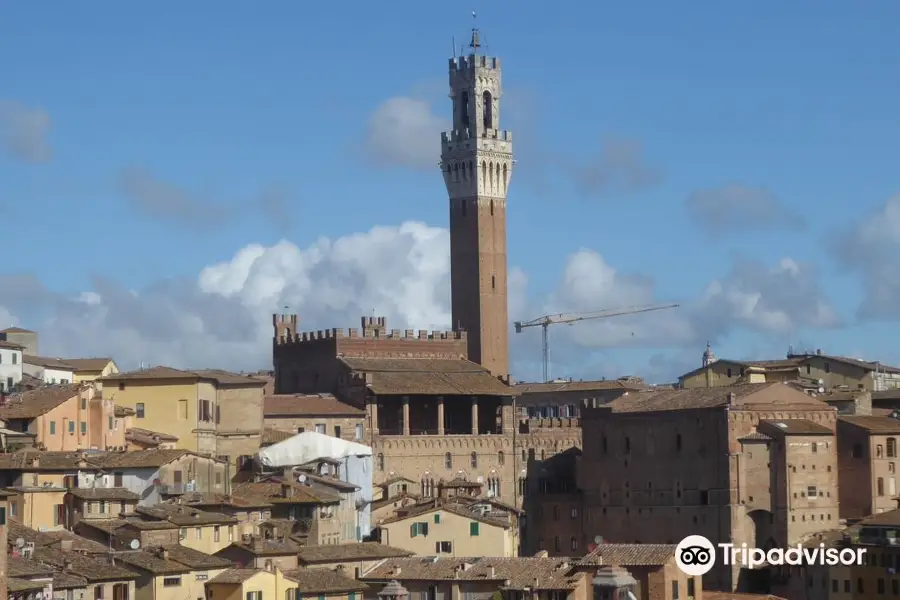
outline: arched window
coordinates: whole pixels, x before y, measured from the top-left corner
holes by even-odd
[[[477,468],[478,464],[477,454],[476,452],[472,452],[470,456],[470,461],[471,467],[476,468]]]
[[[449,469],[452,468],[452,456],[449,452],[445,454],[445,468]]]
[[[503,451],[498,451],[498,464],[502,467],[505,463],[505,456]]]
[[[887,457],[892,458],[896,458],[897,447],[896,442],[896,438],[891,437],[887,439]]]
[[[877,495],[880,496],[884,496],[884,479],[880,477],[878,478],[877,479]]]
[[[491,93],[488,91],[484,91],[483,96],[483,120],[484,128],[487,130],[493,129],[492,99]]]

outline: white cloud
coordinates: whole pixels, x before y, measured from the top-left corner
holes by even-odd
[[[90,289],[66,298],[45,290],[34,278],[0,278],[0,318],[40,330],[42,351],[54,355],[112,355],[127,369],[141,362],[186,367],[215,366],[232,369],[253,369],[271,366],[271,313],[290,312],[299,314],[304,330],[355,326],[362,315],[387,316],[391,328],[447,329],[450,323],[449,288],[449,236],[447,230],[409,221],[397,227],[381,227],[331,240],[323,238],[303,249],[285,240],[270,247],[252,244],[241,249],[229,260],[205,267],[194,281],[168,280],[154,283],[136,293],[110,281],[96,278]],[[771,269],[750,261],[736,263],[731,273],[717,280],[679,309],[581,323],[553,331],[553,359],[571,365],[584,364],[583,356],[597,349],[627,346],[667,348],[695,345],[738,328],[777,333],[798,326],[830,326],[837,320],[819,292],[812,270],[787,258]],[[557,289],[538,303],[526,295],[528,276],[517,267],[510,270],[510,316],[516,319],[545,312],[579,312],[660,302],[651,278],[618,272],[593,250],[583,249],[568,257]],[[512,348],[517,377],[536,377],[539,336],[514,336]]]
[[[52,150],[47,139],[51,126],[51,120],[49,115],[44,109],[28,107],[16,101],[0,99],[0,144],[10,156],[23,161],[36,163],[48,161],[52,156]]]
[[[449,130],[451,126],[450,121],[433,113],[429,102],[421,99],[400,96],[385,100],[374,112],[369,120],[366,136],[366,150],[370,158],[377,164],[384,166],[398,166],[424,170],[435,169],[440,159],[440,132]]]
[[[722,187],[695,191],[684,201],[685,208],[694,221],[714,235],[720,235],[726,231],[777,228],[797,229],[804,227],[804,220],[784,206],[772,192],[764,188],[747,186],[738,184],[731,184]]]
[[[900,263],[895,259],[900,251],[900,193],[890,198],[876,210],[853,223],[844,231],[834,238],[831,249],[840,262],[861,276],[863,284],[864,296],[858,310],[858,316],[865,319],[900,319]]]

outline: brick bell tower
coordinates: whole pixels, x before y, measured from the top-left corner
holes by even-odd
[[[506,377],[509,373],[509,330],[507,285],[506,196],[514,163],[511,132],[500,129],[500,101],[502,94],[500,58],[482,55],[478,29],[473,29],[469,55],[449,59],[449,78],[453,115],[453,130],[442,134],[441,166],[450,201],[451,271],[452,326],[466,330],[468,342],[468,358],[490,370],[493,375]]]

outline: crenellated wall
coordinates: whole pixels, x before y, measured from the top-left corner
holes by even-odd
[[[306,393],[335,393],[341,373],[338,358],[409,358],[454,359],[467,358],[467,342],[466,331],[388,330],[386,317],[361,317],[361,329],[346,329],[337,328],[304,332],[298,331],[298,315],[273,315],[273,360],[275,372],[275,388],[277,394]]]

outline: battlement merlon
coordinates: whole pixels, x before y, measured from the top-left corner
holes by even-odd
[[[480,136],[472,136],[469,130],[454,130],[441,133],[442,144],[445,148],[447,144],[456,144],[469,142],[480,139],[495,140],[502,142],[512,142],[512,132],[506,130],[492,129],[482,131]]]
[[[460,71],[467,71],[483,69],[490,70],[499,70],[501,67],[501,60],[497,57],[491,57],[483,55],[469,54],[471,55],[454,57],[449,59],[449,69],[452,78],[454,73]]]
[[[279,322],[276,314],[276,335],[274,340],[276,345],[288,345],[314,343],[345,338],[358,338],[376,340],[401,340],[426,343],[437,343],[467,339],[465,331],[439,331],[417,330],[410,329],[402,330],[397,329],[387,330],[385,317],[362,317],[362,329],[352,329],[333,328],[324,330],[301,332],[296,331],[296,327],[278,327]],[[296,321],[288,321],[288,325],[296,325]]]

